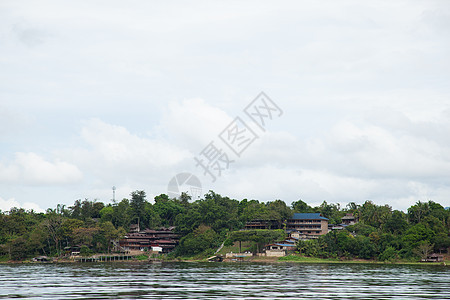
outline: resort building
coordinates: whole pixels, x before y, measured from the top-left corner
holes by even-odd
[[[283,227],[283,222],[282,222],[278,220],[270,220],[258,219],[254,219],[254,220],[247,222],[244,228],[244,230],[264,229],[282,229]]]
[[[358,221],[356,217],[351,213],[347,213],[346,216],[342,217],[342,224],[347,225],[353,225],[357,223]]]
[[[158,252],[167,253],[173,250],[178,243],[179,236],[173,232],[173,228],[163,228],[156,230],[146,229],[142,231],[138,232],[128,233],[124,238],[119,241],[119,244],[123,249],[128,251],[135,250],[145,251],[146,250]]]
[[[292,237],[303,239],[309,239],[316,238],[321,235],[328,233],[328,218],[323,217],[320,213],[294,213],[293,217],[287,220],[286,225],[286,232]]]

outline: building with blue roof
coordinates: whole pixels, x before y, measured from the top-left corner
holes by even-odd
[[[328,223],[329,219],[323,216],[319,213],[294,213],[291,219],[286,220],[286,231],[290,233],[291,237],[295,237],[305,239],[317,238],[319,236],[328,233]],[[291,234],[296,232],[297,234]]]
[[[318,219],[322,220],[326,220],[328,221],[329,219],[322,216],[321,215],[320,213],[294,213],[292,219],[310,220],[318,220]]]

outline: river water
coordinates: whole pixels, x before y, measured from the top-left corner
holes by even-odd
[[[245,299],[413,299],[450,299],[450,268],[445,266],[407,265],[339,264],[251,263],[123,263],[41,264],[0,265],[0,298],[67,299]]]

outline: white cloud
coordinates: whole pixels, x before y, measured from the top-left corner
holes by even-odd
[[[216,138],[233,119],[224,111],[215,106],[208,103],[201,99],[187,99],[180,102],[173,101],[168,104],[168,108],[163,116],[161,121],[160,130],[166,134],[173,142],[188,147],[195,152],[200,152],[211,140]]]
[[[14,207],[19,208],[23,208],[27,210],[33,210],[36,212],[44,212],[44,211],[38,204],[30,202],[26,202],[22,204],[18,202],[13,198],[6,200],[0,197],[0,211],[4,211],[2,212],[8,211],[12,208]]]
[[[446,197],[450,192],[445,186],[450,178],[450,146],[444,138],[450,129],[450,122],[445,117],[435,118],[430,121],[415,120],[399,112],[393,112],[388,108],[383,111],[378,110],[374,113],[369,113],[370,119],[363,114],[355,118],[343,118],[322,132],[304,140],[287,132],[279,131],[269,131],[247,149],[243,156],[236,161],[219,181],[216,186],[234,196],[250,197],[267,200],[284,197],[287,202],[301,198],[306,201],[312,201],[316,204],[324,200],[345,204],[351,201],[361,203],[368,199],[380,204],[390,204],[397,208],[405,209],[416,201],[434,199],[444,204],[449,202]],[[444,106],[439,115],[444,116],[448,113]]]
[[[73,164],[56,159],[52,162],[46,161],[43,157],[31,152],[25,153],[21,152],[17,152],[13,161],[5,164],[0,163],[0,182],[19,184],[32,185],[55,185],[72,183],[80,181],[82,178],[82,172]]]
[[[441,122],[431,123],[414,122],[401,114],[394,124],[389,121],[383,124],[376,124],[378,120],[373,120],[369,123],[355,123],[348,120],[344,120],[338,123],[332,128],[329,136],[323,142],[328,150],[327,156],[335,155],[337,159],[346,161],[346,171],[351,172],[355,175],[387,178],[411,178],[422,179],[434,177],[448,177],[450,169],[449,145],[441,140],[442,136],[439,132],[448,132],[450,128],[449,124]],[[336,166],[344,167],[343,163]]]
[[[143,137],[130,133],[125,127],[108,124],[97,119],[86,121],[81,133],[81,136],[95,155],[102,161],[112,165],[129,165],[130,169],[142,165],[145,167],[162,167],[176,163],[183,159],[187,154],[187,152],[171,145],[162,139],[151,139],[148,137]]]
[[[286,113],[231,166],[229,173],[217,181],[217,192],[241,198],[253,194],[262,199],[276,197],[288,202],[301,197],[306,201],[345,201],[349,198],[364,200],[371,197],[378,202],[391,201],[403,207],[425,196],[447,201],[450,164],[450,91],[448,87],[450,64],[449,4],[445,1],[412,1],[365,3],[350,0],[342,2],[328,1],[326,5],[305,1],[287,1],[282,5],[268,1],[194,3],[177,5],[139,1],[127,6],[119,1],[110,1],[107,6],[100,3],[73,3],[69,5],[50,0],[37,5],[14,1],[0,3],[0,98],[0,188],[17,199],[28,199],[37,192],[53,205],[63,197],[110,197],[110,186],[117,185],[123,197],[129,195],[129,189],[142,188],[150,194],[165,192],[167,181],[178,172],[201,172],[192,159],[227,126],[230,122],[261,89],[267,92]],[[56,184],[56,190],[39,190]],[[87,120],[78,132],[80,120]]]
[[[114,185],[143,185],[148,186],[151,182],[164,177],[168,178],[173,171],[173,167],[181,164],[192,155],[189,151],[178,146],[167,142],[162,137],[156,138],[134,134],[124,127],[106,123],[98,119],[84,120],[79,138],[81,142],[78,147],[59,150],[58,154],[75,163],[89,176],[93,176],[96,180],[91,180],[90,185],[94,185],[96,190]]]

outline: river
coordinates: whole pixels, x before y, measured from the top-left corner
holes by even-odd
[[[55,299],[234,299],[391,299],[450,299],[450,268],[444,266],[410,265],[337,264],[257,263],[122,263],[41,264],[0,264],[0,298]]]

